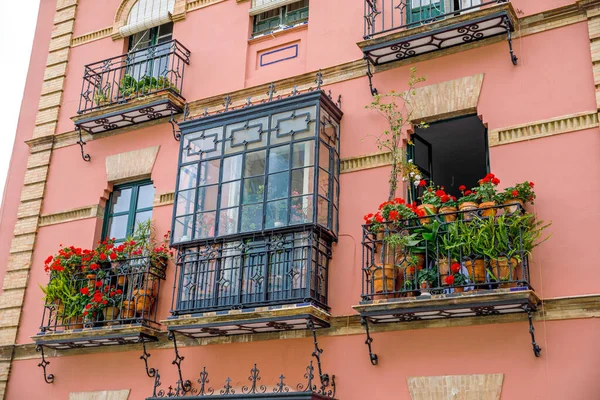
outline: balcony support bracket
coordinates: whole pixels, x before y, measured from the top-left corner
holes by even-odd
[[[318,393],[324,396],[335,398],[336,388],[335,379],[335,375],[330,375],[323,372],[321,362],[321,354],[323,353],[323,349],[320,348],[317,339],[316,328],[313,320],[309,318],[307,321],[307,328],[312,331],[314,346],[314,350],[312,356],[316,359],[317,363],[318,370],[320,382],[320,387]]]
[[[171,124],[172,128],[173,136],[176,141],[180,141],[181,135],[181,131],[179,128],[177,121],[176,120],[175,122],[173,109],[171,109],[170,112],[170,116],[169,123]],[[185,108],[187,111],[187,102]]]
[[[535,329],[533,325],[533,311],[532,309],[529,305],[526,309],[528,317],[529,323],[529,332],[531,336],[532,342],[532,346],[533,352],[536,357],[540,357],[541,351],[542,350],[537,344],[535,340]]]
[[[77,142],[80,146],[82,158],[84,161],[88,162],[91,160],[91,156],[84,151],[84,147],[86,144],[82,137],[81,129],[78,125],[74,128],[76,129],[78,133],[79,139]]]
[[[143,353],[141,357],[140,355],[140,359],[144,361],[145,365],[145,369],[148,376],[148,377],[153,378],[155,377],[157,371],[153,368],[149,368],[148,363],[148,358],[152,355],[147,352],[146,347],[146,341],[142,338],[141,338],[143,349]]]
[[[176,336],[174,331],[169,331],[167,336],[169,340],[173,341],[175,355],[175,359],[172,362],[172,364],[177,366],[179,379],[178,383],[178,387],[185,393],[189,392],[192,388],[192,384],[190,380],[183,380],[181,369],[181,363],[185,358],[179,354],[176,340]]]
[[[365,328],[367,338],[364,343],[368,346],[369,355],[371,364],[375,366],[376,365],[378,364],[378,355],[372,352],[372,345],[373,339],[370,335],[369,327],[368,318],[364,317],[361,317],[361,323]]]
[[[516,66],[518,63],[518,57],[514,54],[513,47],[511,29],[511,25],[508,16],[504,16],[504,24],[506,28],[507,34],[507,41],[509,46],[509,50],[512,63]]]
[[[378,93],[377,89],[373,87],[373,81],[372,83],[373,74],[371,70],[371,63],[368,57],[365,54],[364,58],[366,62],[367,69],[366,76],[368,77],[369,81],[370,92],[372,96],[374,96],[378,94]]]
[[[53,383],[55,378],[53,374],[47,374],[46,367],[51,363],[47,361],[46,362],[43,346],[39,345],[38,344],[35,348],[36,352],[41,352],[42,361],[38,364],[38,367],[42,367],[43,371],[44,379],[47,384],[51,384]]]

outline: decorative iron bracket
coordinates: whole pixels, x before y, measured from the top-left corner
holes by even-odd
[[[146,343],[144,339],[142,338],[143,353],[140,357],[140,359],[144,361],[147,375],[151,378],[155,377],[157,371],[153,368],[149,368],[148,365],[148,358],[152,355],[147,352],[145,344]]]
[[[181,131],[178,126],[178,123],[174,120],[174,116],[172,108],[171,111],[169,122],[171,124],[172,128],[173,136],[176,141],[180,141],[181,135]],[[186,111],[187,109],[187,103],[186,105]]]
[[[373,74],[371,70],[371,64],[367,56],[365,54],[364,58],[366,62],[367,67],[367,71],[366,76],[367,76],[369,80],[369,84],[371,95],[374,96],[378,94],[378,93],[377,89],[373,87],[373,81],[372,83]]]
[[[361,317],[361,325],[365,326],[366,334],[367,338],[365,342],[365,343],[368,347],[369,355],[371,364],[375,366],[376,365],[378,364],[378,358],[377,354],[373,353],[372,350],[372,345],[373,339],[370,335],[368,320],[366,317]]]
[[[36,352],[41,352],[42,361],[38,364],[38,367],[42,367],[43,369],[44,379],[47,384],[51,384],[53,383],[55,378],[53,374],[47,374],[46,367],[51,363],[47,361],[46,361],[44,352],[43,348],[44,347],[40,345],[36,345],[36,349],[35,347]]]
[[[175,331],[168,331],[168,340],[174,341],[173,342],[175,354],[175,358],[172,362],[172,365],[176,365],[178,370],[178,374],[179,378],[178,385],[184,393],[189,392],[192,388],[192,384],[190,380],[183,380],[181,369],[181,363],[185,358],[179,354],[176,340]]]
[[[91,156],[84,151],[84,147],[87,143],[83,140],[81,130],[81,128],[77,126],[75,128],[78,133],[79,139],[76,143],[80,145],[81,152],[82,158],[84,161],[88,162],[91,160]]]
[[[533,352],[536,357],[540,357],[541,350],[542,350],[537,344],[535,340],[535,329],[533,325],[533,311],[531,307],[527,306],[526,310],[528,315],[529,325],[529,331],[531,336],[532,342],[532,346]]]
[[[323,353],[323,349],[320,348],[317,339],[316,328],[314,323],[312,319],[307,319],[307,328],[312,331],[314,346],[314,350],[312,356],[316,359],[317,363],[318,370],[320,382],[320,386],[319,393],[323,395],[328,397],[335,398],[336,388],[335,379],[335,375],[330,376],[329,374],[323,373],[321,362],[321,354]],[[331,389],[327,388],[331,387]]]
[[[504,22],[507,32],[507,39],[509,46],[509,50],[512,63],[516,66],[518,63],[518,57],[514,54],[512,41],[512,37],[509,19],[506,15],[504,18]]]

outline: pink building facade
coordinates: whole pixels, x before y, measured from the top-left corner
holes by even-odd
[[[162,397],[244,399],[595,399],[600,391],[595,371],[600,355],[597,339],[600,284],[594,278],[599,252],[594,231],[600,216],[595,200],[600,194],[600,137],[598,114],[600,3],[595,0],[497,1],[304,0],[112,0],[106,1],[42,0],[29,71],[3,204],[0,234],[0,392],[4,399],[153,399]],[[426,80],[415,85],[410,120],[400,143],[424,180],[444,186],[448,195],[460,197],[460,186],[474,187],[489,172],[500,178],[499,190],[523,182],[535,182],[536,203],[516,212],[551,223],[542,236],[551,236],[529,253],[520,240],[496,256],[462,249],[455,255],[440,249],[453,224],[469,227],[511,217],[498,201],[496,217],[460,213],[454,223],[435,215],[433,225],[418,219],[385,225],[385,235],[419,233],[428,226],[441,226],[438,237],[426,240],[420,267],[435,274],[425,287],[407,260],[407,245],[399,256],[362,218],[388,199],[391,155],[375,141],[388,126],[384,117],[367,108],[376,93],[405,92],[412,68]],[[66,284],[72,296],[87,301],[98,291],[116,310],[108,316],[104,307],[83,316],[87,302],[67,317],[67,307],[39,290],[60,275],[53,265],[61,245],[89,251],[107,237],[126,250],[105,250],[108,260],[83,254]],[[164,265],[154,249],[126,253],[142,222],[151,220],[158,247],[165,232],[173,257]],[[449,284],[439,262],[447,252],[465,284]],[[519,261],[504,280],[493,262],[501,257]],[[414,187],[412,179],[402,183],[395,196],[408,199]],[[487,266],[480,279],[472,269],[476,258]]]

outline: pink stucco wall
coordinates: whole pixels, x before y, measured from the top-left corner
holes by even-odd
[[[339,399],[367,399],[408,398],[406,376],[487,373],[505,373],[503,399],[593,399],[600,390],[600,383],[593,377],[600,349],[595,336],[597,320],[536,321],[537,342],[544,348],[541,359],[533,358],[526,322],[438,329],[423,329],[375,334],[375,349],[382,361],[376,368],[369,364],[363,335],[320,337],[326,370],[337,375]],[[356,43],[362,39],[362,1],[312,0],[309,26],[270,39],[249,40],[248,4],[230,0],[189,13],[184,21],[175,23],[174,36],[192,51],[191,65],[186,70],[183,95],[192,101],[362,58]],[[501,187],[522,180],[534,180],[538,197],[533,211],[543,220],[552,221],[551,239],[533,252],[532,283],[541,298],[600,293],[594,262],[600,254],[594,235],[600,212],[594,200],[600,196],[599,129],[593,128],[536,140],[490,148],[491,170],[502,179]],[[514,40],[519,66],[511,65],[506,41],[415,64],[429,85],[481,73],[485,74],[477,111],[490,130],[597,109],[591,63],[587,24],[583,22]],[[106,180],[105,157],[149,146],[161,146],[151,175],[157,194],[174,191],[178,145],[173,139],[170,125],[165,123],[91,141],[85,146],[93,160],[83,163],[77,145],[54,150],[43,205],[44,215],[99,203],[111,188]],[[30,399],[43,392],[48,399],[66,399],[69,392],[132,388],[131,400],[141,399],[150,394],[152,381],[146,377],[137,351],[52,358],[50,370],[58,376],[53,386],[42,383],[37,360],[15,361],[11,372],[7,400]],[[341,175],[339,243],[334,245],[329,277],[329,305],[334,316],[352,315],[361,293],[361,218],[386,198],[388,168],[375,168]],[[198,368],[207,364],[215,389],[229,374],[241,385],[253,363],[258,362],[265,383],[272,383],[283,371],[291,384],[299,382],[313,347],[309,339],[289,340],[183,348],[185,375],[196,380]],[[31,137],[53,16],[54,1],[41,2],[41,13],[7,187],[0,233],[0,280],[7,260],[28,151],[23,141]],[[62,243],[90,248],[98,238],[102,221],[94,218],[43,227],[39,229],[17,343],[31,343],[30,336],[38,332],[42,311],[40,284],[47,283],[42,261]],[[377,152],[374,140],[368,136],[384,129],[384,120],[363,108],[370,100],[367,78],[363,77],[325,87],[342,96],[343,110],[341,156],[345,158]],[[84,65],[123,53],[125,41],[106,38],[72,48],[57,133],[72,131],[72,118],[77,112]],[[119,0],[104,2],[80,2],[75,29],[76,36],[111,25]],[[409,65],[376,74],[373,82],[380,92],[405,90]],[[256,64],[259,53],[299,42],[299,57],[264,67]],[[165,387],[175,381],[172,350],[153,350],[150,365],[160,368]],[[569,0],[513,1],[525,15],[569,4]],[[173,274],[168,272],[158,303],[158,319],[169,317]],[[170,228],[172,206],[155,207],[153,214],[159,232]]]

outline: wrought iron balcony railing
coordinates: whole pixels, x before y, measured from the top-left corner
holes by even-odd
[[[418,219],[404,220],[393,223],[382,223],[376,230],[370,225],[363,225],[362,299],[366,302],[373,300],[419,296],[425,294],[441,294],[482,289],[511,288],[531,289],[528,255],[531,250],[535,233],[531,232],[534,216],[524,213],[518,204],[508,207],[498,206],[434,215]]]
[[[167,91],[182,98],[183,83],[185,66],[189,64],[190,51],[175,39],[151,47],[86,65],[84,74],[79,106],[78,114],[90,112],[107,106],[125,103],[136,98],[158,92]]]
[[[496,4],[509,2],[509,0],[364,0],[364,39],[370,39],[377,35],[388,33],[397,30],[408,29],[454,16],[479,10],[485,7]]]
[[[159,328],[156,316],[157,302],[166,264],[158,265],[145,256],[105,264],[95,271],[78,272],[68,278],[51,275],[50,281],[63,279],[55,286],[68,295],[61,296],[65,301],[50,301],[45,304],[41,326],[41,334],[60,333],[77,329],[122,326],[139,326],[151,328]]]
[[[179,249],[176,267],[176,279],[173,293],[172,314],[176,315],[287,304],[311,303],[327,310],[327,300],[328,265],[331,255],[330,240],[311,230],[298,232],[267,235],[256,235],[234,241],[212,241],[205,244]]]

